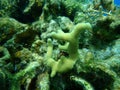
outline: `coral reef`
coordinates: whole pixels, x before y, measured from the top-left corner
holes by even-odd
[[[120,14],[120,8],[115,6],[113,0],[0,0],[0,90],[119,90],[120,88],[120,29],[120,20],[119,22]]]

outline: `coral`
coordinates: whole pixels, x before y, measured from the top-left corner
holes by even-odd
[[[61,4],[61,0],[45,0],[45,2],[43,3],[45,3],[42,9],[42,13],[39,18],[41,18],[39,19],[45,22],[51,20],[51,19],[56,17],[60,14],[61,10],[61,6],[60,8]],[[52,7],[52,8],[51,9],[51,7]]]
[[[0,0],[0,89],[3,90],[85,90],[119,90],[120,88],[120,41],[120,19],[120,8],[114,6],[113,0]]]
[[[81,78],[86,80],[86,81],[91,83],[92,85],[93,87],[94,85],[94,89],[106,89],[104,88],[115,90],[117,90],[115,89],[120,87],[117,85],[115,85],[115,83],[119,83],[120,77],[119,79],[119,75],[118,77],[115,71],[114,72],[112,68],[114,68],[113,66],[117,67],[120,62],[116,61],[118,60],[117,58],[115,59],[110,58],[110,59],[102,61],[101,60],[95,61],[90,60],[89,62],[84,62],[84,63],[79,61],[78,59],[78,61],[76,65],[77,65],[77,74],[78,72],[80,77],[81,75]],[[105,83],[104,85],[100,84],[99,85],[100,81],[101,83]],[[116,63],[111,63],[114,62]],[[96,82],[98,83],[95,83]]]
[[[1,4],[0,9],[0,16],[8,16],[12,14],[16,9],[16,7],[15,9],[17,1],[15,0],[8,0],[4,1],[0,0],[0,6]]]
[[[113,11],[115,8],[114,4],[114,0],[93,0],[94,9],[99,9],[100,6],[102,6],[102,8],[108,11]]]
[[[0,46],[0,62],[1,64],[5,64],[6,60],[9,60],[11,56],[8,50],[7,49],[7,48]],[[0,66],[1,66],[1,65],[0,64]]]
[[[83,86],[85,90],[94,90],[92,86],[89,84],[91,83],[89,83],[83,79],[79,77],[73,76],[71,76],[70,79],[74,81]]]
[[[64,45],[59,45],[59,48],[62,50],[68,51],[67,52],[69,56],[70,57],[61,56],[61,58],[57,61],[55,61],[52,57],[52,52],[53,48],[52,43],[50,39],[48,41],[48,48],[46,56],[46,59],[47,65],[51,67],[52,68],[51,77],[54,77],[56,73],[57,72],[61,72],[59,73],[65,72],[73,68],[73,66],[78,58],[78,48],[79,48],[78,46],[79,34],[85,30],[92,30],[92,28],[90,24],[88,23],[78,23],[78,24],[74,26],[74,28],[71,32],[67,33],[63,33],[65,32],[59,30],[58,33],[53,32],[49,35],[52,37],[56,39],[65,41],[67,43],[63,46]]]
[[[32,74],[37,67],[39,67],[40,64],[37,62],[36,61],[29,63],[29,64],[26,68],[15,74],[14,75],[10,74],[9,74],[8,78],[11,79],[10,83],[11,81],[10,85],[11,84],[9,89],[12,90],[17,90],[15,89],[20,90],[21,90],[20,87],[21,83],[17,81],[20,81],[22,77],[23,77],[27,74],[29,73],[28,77],[31,79],[36,75],[34,74]]]
[[[40,90],[50,90],[49,83],[50,83],[49,80],[49,74],[46,72],[42,74],[39,74],[37,78],[38,78],[37,81],[37,89]]]
[[[31,44],[32,44],[33,41],[35,37],[37,32],[36,31],[36,30],[31,29],[33,28],[27,28],[26,26],[26,29],[22,30],[17,33],[16,34],[13,38],[14,38],[14,42],[16,43],[20,43],[24,45]],[[31,34],[32,32],[32,36]],[[24,38],[24,39],[23,40],[23,38]]]
[[[26,25],[19,22],[13,18],[3,17],[1,17],[0,20],[0,43],[3,44],[4,43],[15,35],[17,32],[22,30]]]
[[[86,9],[82,4],[81,6],[82,2],[81,4],[82,1],[79,1],[79,4],[77,0],[64,0],[66,1],[62,1],[61,8],[62,9],[61,11],[63,12],[61,13],[65,16],[68,17],[72,20],[74,20],[74,15],[75,17],[76,12],[81,11],[84,9],[85,10]],[[66,11],[62,11],[63,9],[64,10]],[[85,4],[85,3],[84,2],[84,4]]]
[[[7,69],[9,70],[5,70],[3,69],[8,68],[6,67],[10,68],[12,67],[8,66],[7,65],[2,68],[4,71],[5,77],[11,81],[8,82],[7,83],[5,78],[5,85],[8,83],[10,85],[9,90],[21,90],[21,85],[24,84],[28,84],[25,86],[26,88],[30,87],[30,85],[33,79],[37,73],[36,74],[36,70],[39,66],[40,67],[42,60],[41,62],[42,58],[40,56],[34,53],[33,53],[27,49],[24,48],[23,50],[16,52],[16,58],[19,59],[20,57],[21,61],[19,64],[16,64],[16,63],[12,65],[16,66],[14,67],[15,69],[15,73],[9,71],[11,70]],[[9,64],[13,64],[12,63],[13,62],[9,62]],[[16,62],[18,61],[13,61]],[[24,51],[24,55],[23,53]],[[29,83],[28,81],[29,79]]]
[[[103,8],[109,11],[111,10],[112,12],[115,8],[114,4],[114,0],[101,0],[101,5],[102,3]]]
[[[39,17],[42,12],[42,8],[44,3],[43,4],[44,0],[28,0],[29,3],[28,3],[23,11],[23,13],[27,16],[29,16],[33,19],[35,19]]]
[[[0,85],[1,83],[0,88],[1,89],[5,90],[5,83],[6,85],[5,80],[6,77],[4,71],[0,69]]]

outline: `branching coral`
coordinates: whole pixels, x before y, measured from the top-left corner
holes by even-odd
[[[73,67],[75,63],[78,58],[78,49],[79,45],[78,47],[79,42],[78,44],[79,39],[79,35],[82,31],[87,30],[92,30],[92,28],[90,24],[88,23],[78,23],[78,24],[74,26],[72,31],[68,33],[64,33],[64,32],[60,30],[56,33],[54,32],[50,33],[49,37],[50,36],[54,38],[54,39],[61,40],[65,41],[67,43],[64,45],[59,45],[59,49],[67,51],[68,55],[69,55],[68,57],[62,56],[61,57],[58,61],[55,61],[52,57],[53,47],[52,43],[50,39],[48,41],[48,48],[46,56],[46,59],[47,65],[51,67],[52,68],[51,77],[54,77],[58,71],[60,73],[65,72],[73,68]]]

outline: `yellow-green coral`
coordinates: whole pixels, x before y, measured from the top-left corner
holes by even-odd
[[[72,32],[64,33],[64,32],[60,30],[56,33],[54,32],[50,33],[50,36],[54,38],[54,39],[61,40],[65,41],[67,43],[64,45],[59,45],[59,48],[62,50],[68,51],[67,52],[69,56],[70,57],[61,56],[61,58],[59,60],[55,61],[52,57],[53,47],[52,42],[49,38],[48,43],[48,47],[46,57],[46,62],[49,67],[51,67],[52,71],[51,73],[51,77],[54,77],[58,71],[58,73],[62,73],[67,71],[71,69],[72,69],[75,63],[78,58],[78,51],[79,47],[78,49],[79,41],[78,43],[79,39],[79,35],[82,31],[87,30],[91,30],[92,28],[90,24],[88,23],[79,23],[72,28],[74,29],[70,31]]]

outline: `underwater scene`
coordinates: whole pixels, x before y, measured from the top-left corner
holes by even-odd
[[[120,0],[0,0],[0,90],[120,90]]]

